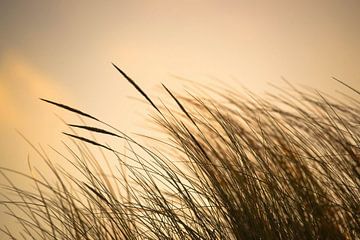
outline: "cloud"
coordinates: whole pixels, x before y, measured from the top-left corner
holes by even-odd
[[[0,122],[1,126],[11,127],[25,126],[24,122],[35,116],[39,113],[39,102],[37,99],[44,96],[50,96],[56,99],[60,93],[64,94],[60,86],[54,82],[51,78],[31,64],[29,60],[28,60],[20,54],[13,51],[9,51],[0,57]]]
[[[38,97],[52,98],[50,99],[68,98],[64,92],[62,86],[38,68],[28,59],[21,54],[15,51],[8,51],[6,54],[0,55],[0,166],[4,166],[24,170],[23,167],[27,154],[32,151],[28,144],[16,133],[15,129],[19,131],[27,137],[31,142],[35,143],[40,142],[52,145],[57,143],[60,135],[59,132],[63,125],[52,113],[48,106],[40,101]]]

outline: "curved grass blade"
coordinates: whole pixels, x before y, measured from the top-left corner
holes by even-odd
[[[128,75],[113,63],[112,64],[122,75],[134,88],[148,101],[159,113],[161,113],[160,111],[150,98],[147,95]]]
[[[49,100],[42,98],[39,99],[43,101],[59,107],[75,113],[92,119],[98,121],[100,120],[90,115],[79,110],[69,106],[59,103]]]
[[[99,146],[108,150],[115,152],[116,151],[104,145],[94,141],[87,138],[71,134],[64,132],[62,133],[70,137],[75,138],[82,141],[98,146]]]
[[[84,129],[90,131],[99,133],[104,134],[105,134],[121,138],[125,138],[121,136],[112,132],[99,128],[89,126],[79,125],[72,124],[68,124],[68,126],[78,128]]]

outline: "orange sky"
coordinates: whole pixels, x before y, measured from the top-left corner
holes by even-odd
[[[53,114],[55,109],[38,101],[38,97],[45,97],[73,105],[93,114],[123,129],[141,131],[141,122],[138,118],[146,116],[145,105],[129,98],[138,95],[119,75],[111,66],[111,62],[118,64],[156,99],[160,82],[173,86],[180,84],[170,74],[174,74],[202,82],[211,82],[211,78],[218,78],[225,83],[235,87],[241,84],[257,91],[266,89],[266,82],[281,83],[281,75],[296,84],[302,84],[332,93],[337,89],[346,90],[330,79],[334,75],[356,88],[360,89],[360,0],[295,1],[189,0],[76,1],[4,0],[0,5],[0,165],[22,169],[29,149],[17,136],[14,129],[19,129],[34,142],[55,143],[59,141],[61,125]]]

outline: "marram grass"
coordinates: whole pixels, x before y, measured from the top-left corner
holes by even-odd
[[[289,91],[279,89],[276,93],[262,98],[250,92],[241,93],[225,89],[205,89],[216,98],[192,95],[179,96],[164,86],[164,90],[169,96],[169,101],[164,104],[155,104],[137,84],[121,70],[115,66],[119,71],[154,108],[154,120],[167,137],[165,141],[158,138],[154,147],[145,146],[133,138],[91,115],[63,104],[48,100],[44,101],[78,115],[95,125],[69,124],[69,132],[64,133],[75,143],[74,147],[67,145],[70,158],[64,153],[59,153],[65,160],[69,161],[80,174],[72,175],[56,165],[38,148],[39,156],[43,158],[56,181],[50,181],[39,173],[37,177],[20,173],[34,183],[35,191],[27,191],[13,184],[8,176],[10,170],[2,168],[1,172],[8,180],[8,188],[16,197],[4,197],[3,204],[18,222],[17,233],[5,227],[1,230],[11,239],[246,239],[360,239],[360,102],[350,97],[345,103],[315,92],[306,92],[293,88]],[[103,159],[96,159],[91,153],[91,148],[99,148],[111,155],[118,166],[110,169],[111,174],[105,174]],[[118,146],[112,146],[89,136],[86,132],[99,136],[121,140],[126,144],[127,154]]]

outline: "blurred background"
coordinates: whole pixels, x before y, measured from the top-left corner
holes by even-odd
[[[66,127],[54,114],[66,118],[66,113],[39,101],[40,96],[76,107],[96,116],[127,132],[142,132],[148,105],[134,99],[138,94],[119,74],[111,65],[113,61],[132,77],[157,101],[161,82],[180,90],[183,83],[173,76],[179,76],[201,83],[209,84],[215,82],[237,88],[242,85],[254,91],[261,92],[269,89],[268,83],[281,84],[283,76],[292,83],[308,86],[333,94],[337,90],[350,92],[330,78],[334,75],[355,88],[360,89],[360,0],[283,1],[229,0],[173,0],[91,1],[1,0],[0,5],[0,166],[26,171],[28,155],[36,161],[36,155],[15,130],[19,131],[35,144],[58,146],[65,138],[61,133]]]

